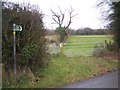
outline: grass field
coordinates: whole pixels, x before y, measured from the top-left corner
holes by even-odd
[[[80,35],[76,36],[72,36],[68,39],[67,43],[75,43],[79,42],[77,43],[82,42],[80,43],[84,42],[82,43],[87,42],[104,42],[106,40],[111,40],[112,38],[112,36],[108,35]]]
[[[82,35],[80,36],[71,36],[68,40],[66,44],[63,48],[63,52],[65,56],[69,57],[84,56],[91,56],[94,50],[96,45],[99,46],[104,46],[105,40],[110,41],[112,41],[112,36],[108,35]]]

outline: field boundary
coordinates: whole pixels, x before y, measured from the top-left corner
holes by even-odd
[[[106,47],[106,45],[105,41],[109,42],[107,43],[112,42],[112,36],[110,35],[83,35],[83,36],[81,35],[79,36],[70,36],[67,42],[64,44],[63,49],[63,54],[68,57],[84,56],[92,56],[95,50],[100,50],[100,48],[102,49]]]

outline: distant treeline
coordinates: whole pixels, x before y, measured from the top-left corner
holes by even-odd
[[[84,28],[82,29],[74,30],[70,30],[71,35],[106,35],[110,34],[110,30],[106,29],[94,29],[88,28]]]
[[[78,29],[77,30],[71,29],[68,30],[71,35],[107,35],[111,34],[111,30],[107,29],[92,29],[88,27],[84,28]],[[47,30],[48,32],[48,34],[52,34],[57,30]]]

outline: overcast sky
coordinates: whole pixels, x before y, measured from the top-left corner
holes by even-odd
[[[65,10],[69,10],[71,6],[74,10],[74,13],[77,14],[78,14],[75,18],[74,17],[72,21],[74,22],[70,25],[70,28],[74,29],[78,29],[84,27],[89,27],[94,29],[99,28],[103,28],[103,22],[101,21],[101,17],[100,10],[96,8],[96,1],[98,0],[9,0],[7,1],[18,2],[30,2],[31,4],[35,4],[39,5],[40,8],[45,15],[43,21],[44,19],[45,27],[47,28],[54,29],[59,25],[54,24],[50,24],[53,23],[51,9],[56,12],[60,11],[59,10],[58,7],[60,7],[64,13],[64,10],[66,14],[68,12]],[[67,23],[67,19],[66,21],[65,25]]]

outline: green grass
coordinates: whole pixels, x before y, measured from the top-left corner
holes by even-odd
[[[12,85],[8,87],[17,87],[22,88],[20,87],[26,88],[30,87],[31,88],[51,88],[62,87],[71,83],[78,82],[89,79],[94,77],[94,75],[98,75],[104,72],[105,74],[106,72],[106,70],[111,69],[109,70],[116,69],[117,69],[118,65],[118,61],[117,60],[113,60],[99,59],[95,57],[76,57],[68,58],[64,56],[60,56],[56,57],[51,57],[50,63],[49,64],[47,68],[47,69],[42,70],[42,72],[40,69],[40,73],[43,74],[44,77],[40,78],[40,82],[37,83],[33,85],[29,85],[31,84],[29,82],[22,84],[16,85],[18,86]]]
[[[104,46],[105,40],[109,41],[113,41],[112,38],[112,36],[108,35],[82,35],[78,36],[70,36],[66,44],[63,48],[62,50],[65,56],[69,57],[84,56],[91,56],[95,48],[95,46]]]
[[[104,42],[106,40],[111,40],[112,38],[112,36],[108,35],[80,35],[78,36],[72,36],[68,39],[67,43],[75,43],[79,42],[77,43],[82,42],[80,43],[85,42],[99,42],[97,43],[102,42]]]
[[[69,48],[71,49],[66,48],[62,50],[64,51],[63,52],[65,56],[70,57],[83,56],[92,56],[92,52],[94,51],[94,48]]]
[[[108,70],[109,69],[110,70],[119,68],[118,67],[118,61],[116,60],[111,60],[101,59],[94,57],[74,57],[70,58],[63,56],[54,56],[50,58],[50,61],[48,67],[45,69],[40,70],[40,74],[43,76],[38,83],[36,83],[33,85],[30,84],[30,81],[28,82],[27,83],[25,78],[24,80],[22,76],[21,79],[23,83],[19,84],[16,83],[8,85],[9,86],[4,85],[4,87],[7,86],[5,87],[14,88],[19,87],[19,88],[23,87],[21,88],[56,88],[61,87],[67,85],[71,83],[78,82],[89,79],[94,77],[95,73],[97,75],[99,75],[104,72],[105,74],[107,69]]]
[[[61,56],[57,57],[52,57],[49,64],[48,68],[42,72],[42,74],[43,72],[45,77],[41,79],[39,83],[38,83],[31,87],[35,87],[39,88],[37,87],[43,88],[48,87],[46,88],[50,87],[48,88],[60,87],[68,84],[71,83],[84,80],[89,78],[93,77],[94,74],[97,74],[101,72],[101,71],[105,71],[106,69],[110,69],[117,68],[117,60],[103,60],[93,57],[80,57],[68,58],[64,56]]]

